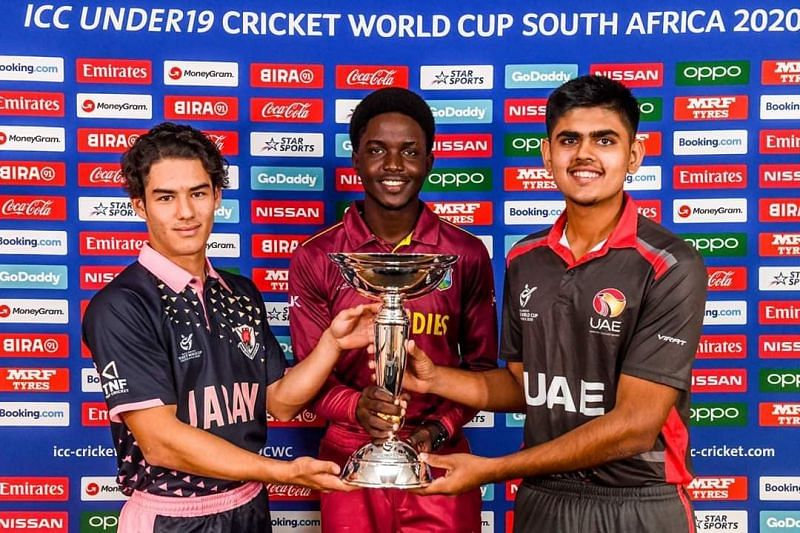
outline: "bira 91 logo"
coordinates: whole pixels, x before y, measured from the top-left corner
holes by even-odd
[[[747,369],[693,369],[691,391],[693,393],[720,393],[725,392],[738,393],[747,391]]]
[[[56,512],[50,511],[0,511],[0,529],[5,533],[19,533],[36,530],[42,533],[68,533],[68,513],[61,511]]]
[[[504,190],[509,191],[553,191],[557,190],[555,182],[551,174],[543,167],[506,167],[504,170]]]
[[[148,239],[148,234],[145,232],[80,232],[79,236],[80,244],[80,255],[122,255],[129,256],[138,255],[141,248]]]
[[[742,164],[732,164],[730,165],[674,165],[673,170],[673,188],[678,189],[742,189],[747,187],[747,166]]]
[[[319,500],[319,492],[306,487],[284,484],[270,483],[266,485],[270,501],[315,501]]]
[[[69,493],[69,479],[66,477],[0,477],[0,501],[68,501]]]
[[[0,357],[49,358],[66,358],[69,354],[69,336],[65,334],[31,333],[0,333]]]
[[[269,414],[267,416],[268,423],[270,427],[324,427],[327,423],[315,414],[307,409],[306,408],[290,421],[282,421],[275,419]]]
[[[133,145],[140,135],[145,134],[147,130],[137,129],[103,128],[77,128],[78,146],[78,151],[92,153],[120,153],[124,152]]]
[[[66,167],[64,162],[57,162],[18,161],[0,161],[0,185],[29,186],[64,186],[66,183]]]
[[[650,156],[660,156],[662,152],[662,136],[661,132],[638,132],[636,135],[636,139],[642,142],[645,148],[645,153]]]
[[[107,404],[104,402],[83,402],[81,405],[81,416],[82,426],[89,427],[100,427],[109,425],[109,414]]]
[[[762,62],[761,81],[763,85],[800,85],[800,60],[766,60]]]
[[[0,91],[0,116],[23,116],[46,117],[62,117],[65,115],[64,110],[64,93],[42,92],[16,91]]]
[[[120,163],[78,163],[78,182],[79,186],[96,188],[100,187],[111,188],[119,188],[125,183],[121,168]]]
[[[707,267],[708,281],[707,287],[709,291],[743,291],[747,289],[747,267],[733,266],[735,267]]]
[[[744,95],[731,95],[727,96],[705,96],[675,97],[674,106],[674,120],[679,121],[702,121],[725,120],[746,120],[748,116],[748,97]]]
[[[547,100],[544,98],[527,98],[523,99],[506,99],[504,105],[504,117],[506,123],[544,123],[545,117],[546,104]]]
[[[759,358],[770,359],[796,359],[800,358],[800,335],[793,334],[791,335],[760,335],[758,340],[759,344]]]
[[[759,201],[759,222],[800,222],[800,200],[787,198],[761,198]]]
[[[322,224],[324,220],[324,201],[297,201],[285,200],[281,201],[263,200],[253,200],[251,204],[251,221],[255,224]]]
[[[800,257],[800,233],[759,233],[759,255],[770,257]]]
[[[238,121],[238,98],[225,96],[211,96],[165,95],[164,100],[164,115],[166,119],[173,120],[220,121]]]
[[[0,368],[0,392],[69,392],[69,370],[66,368]]]
[[[701,335],[696,352],[696,359],[743,359],[747,357],[747,343],[746,336],[741,334],[735,335]]]
[[[321,89],[324,85],[324,66],[320,64],[285,64],[263,63],[252,63],[250,67],[250,83],[251,87],[270,88],[294,88]]]
[[[630,63],[626,64],[594,64],[590,65],[590,74],[603,76],[622,83],[629,87],[662,87],[664,79],[662,63]]]
[[[101,265],[94,266],[80,265],[80,288],[83,290],[99,290],[114,279],[125,267],[123,266]]]
[[[492,225],[492,202],[486,201],[477,201],[475,202],[431,202],[430,206],[435,213],[448,222],[461,225]]]
[[[800,403],[783,403],[763,402],[759,404],[759,426],[774,427],[800,427]]]
[[[253,257],[262,258],[289,259],[298,245],[308,238],[308,235],[261,234],[254,234],[252,237],[252,249]]]
[[[254,122],[310,123],[323,123],[323,99],[297,98],[250,98],[250,119]]]
[[[492,156],[492,134],[438,134],[434,142],[433,147],[434,155],[439,158],[487,158]]]
[[[800,301],[796,300],[776,301],[763,301],[759,302],[759,324],[766,325],[800,325]]]
[[[66,220],[66,198],[59,196],[32,196],[10,195],[0,195],[0,216],[6,220],[53,220],[62,221]]]
[[[390,87],[396,87],[409,88],[409,72],[407,66],[367,65],[336,65],[336,89],[348,89],[369,90]]]
[[[722,477],[700,476],[693,479],[686,487],[690,497],[693,501],[743,501],[747,499],[748,487],[748,479],[744,476],[728,476]]]
[[[123,59],[98,59],[78,58],[76,62],[76,82],[81,83],[114,84],[141,85],[148,85],[152,83],[152,64],[150,60]]]
[[[285,268],[254,268],[252,271],[252,278],[259,290],[263,292],[288,292],[288,280],[289,270]]]
[[[800,130],[796,129],[788,129],[784,130],[761,130],[759,133],[759,150],[761,154],[800,154]]]
[[[759,166],[759,186],[762,188],[800,188],[800,164],[763,164]]]

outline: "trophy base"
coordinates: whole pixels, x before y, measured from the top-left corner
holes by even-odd
[[[425,487],[432,480],[429,466],[419,460],[416,450],[409,445],[396,439],[389,439],[382,444],[367,443],[351,455],[340,476],[345,483],[359,487],[409,489]]]

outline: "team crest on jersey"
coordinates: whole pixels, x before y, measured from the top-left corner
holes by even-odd
[[[437,287],[437,290],[442,291],[449,289],[452,285],[452,269],[449,269],[445,276]]]
[[[597,292],[593,297],[592,304],[595,313],[601,317],[591,316],[589,323],[591,333],[613,336],[619,336],[621,332],[622,320],[612,320],[618,317],[624,312],[626,306],[626,297],[620,290],[613,288],[606,288]]]
[[[261,345],[255,340],[255,332],[253,327],[248,325],[241,325],[234,328],[233,329],[240,341],[237,346],[249,359],[253,360]]]

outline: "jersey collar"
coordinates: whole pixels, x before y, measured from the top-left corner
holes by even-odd
[[[357,250],[371,243],[383,243],[380,239],[372,233],[361,215],[363,208],[363,201],[358,200],[352,203],[344,213],[343,221],[348,243],[351,249]],[[437,245],[439,236],[439,217],[422,201],[422,211],[413,230],[394,250],[402,251],[402,247],[416,242],[431,245]]]
[[[154,275],[161,280],[173,291],[177,293],[182,292],[188,285],[193,288],[202,287],[200,281],[187,271],[171,261],[145,243],[141,249],[138,259],[139,263]],[[231,290],[211,264],[208,258],[206,258],[206,270],[208,277],[215,278],[227,289]]]
[[[636,248],[637,241],[638,207],[628,193],[624,193],[623,204],[623,211],[617,225],[601,247],[594,249],[583,256],[579,261],[575,261],[569,248],[566,244],[566,239],[563,238],[566,229],[567,217],[566,210],[560,215],[548,234],[547,241],[549,247],[571,267],[584,263],[603,256],[612,248]]]

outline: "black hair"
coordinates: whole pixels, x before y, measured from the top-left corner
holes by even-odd
[[[548,98],[546,108],[546,127],[548,136],[550,136],[558,120],[564,115],[575,108],[601,107],[616,112],[627,127],[632,142],[638,128],[640,117],[640,112],[637,100],[626,86],[619,82],[600,75],[585,75],[566,82],[556,89]]]
[[[408,116],[416,122],[424,132],[426,139],[426,153],[431,153],[433,147],[435,127],[433,115],[430,108],[421,96],[409,90],[395,87],[390,87],[374,91],[364,98],[356,107],[351,118],[349,128],[349,134],[353,152],[358,150],[361,137],[371,119],[380,114],[396,112]]]
[[[227,162],[222,156],[217,146],[200,131],[188,125],[180,125],[169,122],[164,122],[153,127],[145,134],[139,137],[123,155],[121,159],[122,172],[125,180],[124,188],[131,199],[144,198],[147,180],[152,165],[163,159],[198,159],[210,177],[213,189],[224,188],[227,171]]]

